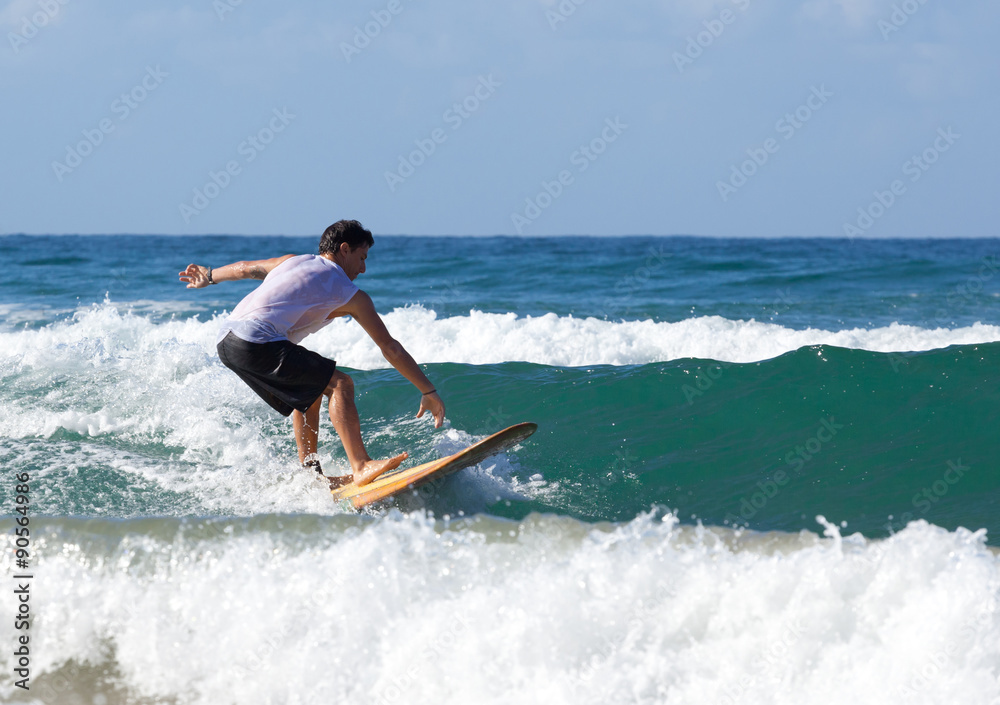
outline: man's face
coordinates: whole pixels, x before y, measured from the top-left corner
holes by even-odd
[[[366,271],[365,261],[369,250],[369,246],[361,246],[352,251],[346,243],[341,246],[339,262],[338,263],[347,275],[353,282],[358,276]]]

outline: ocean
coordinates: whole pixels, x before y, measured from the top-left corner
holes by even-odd
[[[538,423],[537,434],[508,452],[362,514],[347,511],[297,462],[289,421],[272,411],[219,362],[214,349],[219,323],[256,282],[234,282],[188,291],[176,276],[189,262],[209,265],[315,251],[319,237],[0,236],[0,527],[10,538],[0,596],[0,700],[12,703],[727,703],[1000,703],[1000,240],[733,239],[640,237],[482,238],[377,235],[359,285],[371,295],[391,332],[420,362],[448,405],[444,428],[415,417],[420,395],[390,367],[357,324],[341,319],[304,341],[355,377],[363,433],[373,458],[408,450],[414,463],[432,460],[522,420]],[[328,472],[347,470],[343,449],[325,418],[318,452]]]

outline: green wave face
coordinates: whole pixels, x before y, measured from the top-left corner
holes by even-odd
[[[501,497],[488,508],[493,513],[520,518],[533,510],[554,511],[592,520],[627,520],[657,504],[675,509],[682,520],[786,530],[814,529],[817,514],[873,537],[886,535],[919,518],[946,527],[987,528],[994,538],[1000,531],[997,414],[1000,403],[995,372],[1000,361],[1000,343],[909,354],[884,354],[827,347],[804,348],[772,360],[747,365],[691,360],[631,367],[558,368],[518,363],[484,366],[438,365],[432,373],[445,391],[449,414],[471,433],[484,434],[519,421],[534,420],[540,429],[515,455],[521,481],[541,473],[549,490],[520,502]],[[370,413],[387,415],[410,394],[383,373],[355,373],[363,378],[376,376],[393,391],[366,402]],[[430,506],[440,511],[463,506],[461,497],[451,496]]]
[[[402,510],[427,509],[437,516],[483,513],[520,519],[537,510],[593,521],[628,521],[655,506],[675,510],[681,521],[788,531],[815,530],[817,514],[869,536],[884,536],[919,518],[946,528],[988,529],[992,541],[1000,532],[997,420],[1000,401],[996,380],[1000,343],[949,348],[923,353],[885,354],[828,347],[804,348],[771,360],[746,365],[690,360],[625,367],[564,368],[524,363],[485,365],[439,364],[426,366],[446,401],[451,430],[432,431],[426,419],[413,421],[416,403],[412,387],[391,370],[354,371],[365,437],[373,458],[408,450],[413,464],[435,459],[515,423],[533,420],[539,430],[516,449],[394,501]],[[260,513],[335,513],[328,494],[297,468],[289,424],[245,390],[222,377],[198,397],[205,406],[188,412],[180,401],[184,386],[165,401],[145,390],[80,376],[38,387],[28,371],[8,371],[9,393],[50,400],[64,395],[67,410],[40,410],[53,432],[0,440],[0,460],[8,469],[32,473],[34,511],[48,515],[124,517],[155,516],[243,516]],[[342,449],[324,420],[320,449],[333,471],[345,464]],[[11,402],[11,418],[37,425],[29,402]],[[12,484],[0,485],[0,501],[11,503]]]

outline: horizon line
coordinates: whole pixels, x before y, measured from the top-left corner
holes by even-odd
[[[693,234],[647,234],[637,233],[608,235],[587,233],[574,234],[521,235],[504,233],[475,235],[469,234],[433,234],[373,233],[376,237],[401,238],[502,238],[527,240],[534,239],[581,238],[670,238],[732,240],[803,240],[858,241],[959,240],[1000,240],[1000,235],[869,236],[853,238],[841,235],[715,235]],[[252,237],[301,238],[318,237],[322,234],[279,234],[203,233],[189,234],[167,233],[36,233],[14,232],[0,234],[0,238],[15,237],[171,237],[184,238],[207,237]]]

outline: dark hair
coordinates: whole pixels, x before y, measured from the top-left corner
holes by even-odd
[[[355,220],[340,220],[328,227],[322,235],[319,246],[319,254],[332,254],[338,251],[341,243],[347,242],[352,252],[362,246],[371,247],[374,243],[372,233]]]

